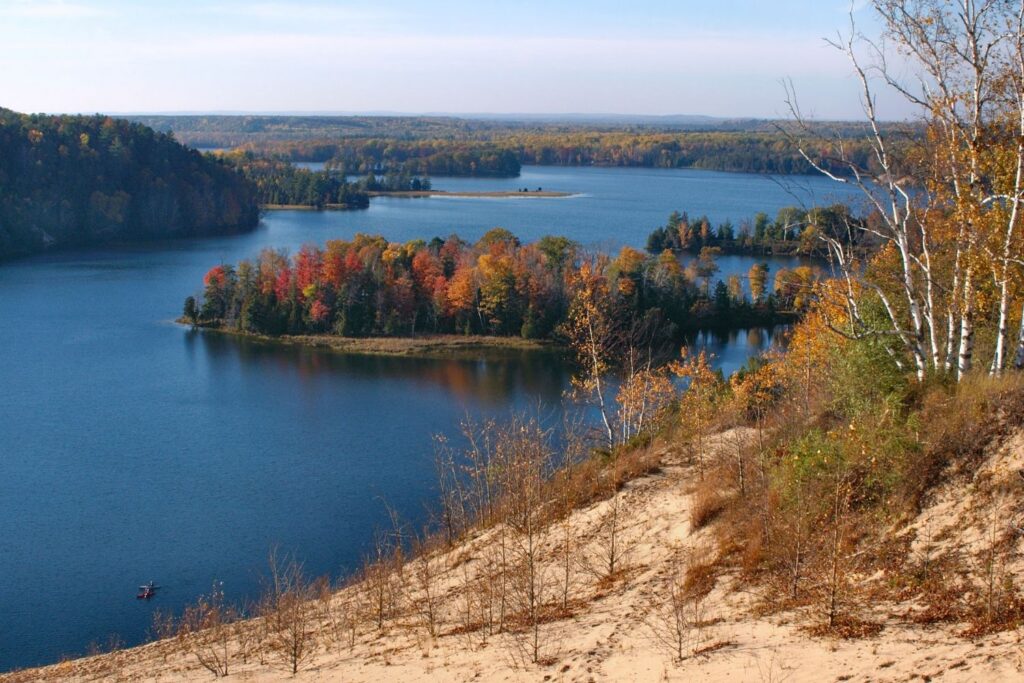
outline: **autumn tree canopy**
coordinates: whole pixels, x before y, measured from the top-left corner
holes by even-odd
[[[573,337],[570,312],[581,305],[581,282],[604,294],[591,299],[594,314],[622,329],[656,318],[664,321],[665,339],[674,339],[680,332],[710,326],[746,326],[770,324],[793,317],[794,305],[804,306],[806,290],[817,276],[807,268],[796,286],[794,272],[776,292],[761,292],[757,301],[749,301],[738,278],[717,288],[708,286],[718,271],[713,250],[702,254],[693,268],[685,267],[670,251],[651,256],[627,246],[615,258],[587,253],[567,238],[550,236],[525,245],[507,230],[496,227],[472,245],[454,235],[445,240],[389,242],[381,236],[358,235],[350,241],[332,240],[322,247],[307,244],[294,255],[267,249],[254,261],[214,266],[204,278],[199,317],[202,324],[217,324],[261,334],[334,334],[346,336],[403,336],[437,332],[525,337],[536,339]]]

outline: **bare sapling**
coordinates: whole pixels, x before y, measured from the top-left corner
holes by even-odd
[[[415,539],[412,551],[414,559],[412,563],[412,592],[411,604],[413,612],[421,625],[432,639],[437,636],[442,606],[442,592],[447,572],[443,559],[435,557],[424,540],[427,536],[425,531],[423,536]]]
[[[217,677],[229,676],[231,660],[238,654],[237,634],[239,614],[236,609],[225,602],[222,582],[214,582],[210,593],[199,598],[195,604],[186,607],[178,625],[179,637],[187,649],[194,655],[201,666]]]
[[[627,547],[623,534],[623,523],[622,494],[616,489],[607,503],[607,508],[600,518],[597,529],[597,534],[587,556],[586,569],[597,578],[600,583],[611,583],[623,572],[626,561]]]
[[[817,579],[813,588],[823,623],[828,632],[834,632],[842,627],[851,627],[854,619],[852,612],[855,607],[854,595],[851,574],[856,568],[856,553],[851,538],[852,524],[850,508],[853,491],[851,483],[840,465],[836,465],[828,483],[829,512],[819,532],[817,545],[820,549],[816,569]]]
[[[242,664],[247,664],[254,656],[261,664],[265,664],[265,657],[261,644],[265,639],[265,625],[262,619],[248,619],[252,615],[260,614],[259,604],[248,601],[240,611],[240,615],[243,620],[236,632],[236,637],[238,645],[238,655]]]
[[[623,476],[622,472],[627,466],[622,458],[617,458],[603,474],[605,478],[603,484],[611,495],[604,503],[605,509],[601,514],[597,526],[596,535],[581,559],[583,569],[596,578],[600,585],[610,585],[628,569],[638,541],[637,534],[627,532],[628,513],[624,501],[624,494],[620,489]]]
[[[510,533],[507,525],[501,524],[498,529],[496,544],[492,544],[485,555],[490,560],[486,574],[486,591],[489,599],[488,608],[488,619],[489,629],[491,634],[503,632],[506,626],[509,609],[510,555]]]
[[[317,599],[317,621],[321,624],[322,640],[325,643],[344,645],[351,649],[354,645],[357,622],[357,607],[355,601],[354,590],[336,590],[326,578],[316,582],[315,591]]]
[[[969,553],[971,581],[975,585],[973,606],[975,632],[991,632],[1018,625],[1024,620],[1024,597],[1020,592],[1010,565],[1010,559],[1014,551],[1015,528],[1005,523],[1009,516],[1008,511],[1012,506],[1004,497],[994,492],[983,514],[981,543],[977,552]]]
[[[558,553],[559,570],[560,576],[561,608],[563,615],[568,615],[576,585],[576,567],[579,555],[579,547],[573,522],[573,513],[582,496],[574,470],[587,451],[587,444],[579,425],[566,420],[563,429],[561,456],[561,463],[558,475],[560,480],[556,485],[559,521],[558,532],[561,538]]]
[[[173,614],[157,609],[153,613],[148,634],[150,640],[157,642],[164,642],[176,637],[178,630],[178,624]],[[170,652],[170,648],[166,647],[161,647],[162,656],[165,662]]]
[[[463,562],[458,570],[457,603],[454,607],[456,611],[455,616],[457,623],[455,632],[469,649],[473,650],[487,643],[488,637],[492,634],[493,604],[492,596],[489,590],[490,586],[485,567],[473,568],[469,562]]]
[[[264,644],[272,657],[282,664],[293,674],[297,673],[302,665],[312,656],[316,648],[316,597],[315,586],[306,579],[302,565],[293,557],[279,557],[275,551],[270,554],[270,581],[264,592],[260,612],[266,627],[266,640]]]
[[[510,606],[510,530],[502,523],[495,527],[493,535],[479,548],[476,566],[472,568],[467,561],[462,564],[460,583],[462,597],[460,630],[476,644],[485,645],[488,638],[505,630]]]
[[[663,589],[655,598],[656,606],[647,619],[647,623],[656,644],[670,656],[674,662],[681,663],[690,656],[695,648],[695,634],[697,611],[687,588],[686,573],[686,566],[682,558],[682,550],[676,546],[673,552],[671,570]]]
[[[747,497],[748,483],[748,455],[750,447],[750,441],[741,430],[734,429],[725,432],[722,436],[723,457],[728,459],[727,465],[735,482],[737,494],[742,498]]]
[[[438,515],[440,524],[445,533],[448,545],[452,546],[465,530],[468,522],[468,512],[466,508],[466,493],[463,486],[456,454],[445,436],[438,434],[435,438],[434,465],[438,484],[440,509]]]
[[[550,470],[553,455],[550,445],[550,435],[535,421],[516,420],[512,421],[502,432],[497,450],[502,464],[504,497],[506,509],[506,523],[509,529],[509,591],[515,617],[514,641],[518,649],[533,663],[540,662],[545,640],[543,625],[550,586],[550,568],[543,560],[543,535],[547,526],[545,474]]]
[[[378,529],[375,534],[373,554],[364,559],[362,588],[363,600],[378,631],[382,631],[387,621],[398,614],[407,589],[407,583],[404,540],[406,534],[395,512],[389,506],[388,510],[393,528],[388,531]]]
[[[391,569],[385,543],[378,533],[375,545],[375,556],[364,558],[361,587],[364,594],[364,604],[377,630],[383,631],[386,620],[390,617],[393,600],[391,593],[392,589]]]
[[[758,674],[758,679],[763,683],[783,683],[791,678],[794,672],[795,668],[788,665],[777,647],[770,649],[770,653],[767,658],[759,657],[755,657],[754,660]]]

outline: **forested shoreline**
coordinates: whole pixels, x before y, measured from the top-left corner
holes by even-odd
[[[796,139],[782,132],[654,132],[569,130],[564,132],[520,132],[500,133],[489,139],[455,140],[444,138],[417,140],[373,138],[316,139],[246,143],[239,149],[277,156],[295,161],[318,161],[347,174],[382,173],[394,172],[441,176],[517,177],[522,165],[626,167],[675,169],[693,169],[781,175],[806,175],[819,173],[803,156]],[[848,149],[866,169],[874,165],[866,141],[855,139],[848,142]],[[828,171],[846,173],[849,169],[826,165]],[[823,137],[819,144],[828,144]]]
[[[454,236],[399,244],[378,236],[358,235],[350,241],[329,240],[324,248],[308,244],[292,257],[282,251],[266,250],[254,261],[215,265],[204,277],[202,294],[186,298],[182,319],[195,325],[211,326],[260,335],[334,335],[342,337],[404,337],[443,334],[561,340],[583,290],[601,292],[602,318],[626,335],[643,333],[655,343],[676,343],[684,332],[697,329],[758,327],[791,321],[803,306],[819,273],[807,266],[770,273],[766,264],[755,264],[748,275],[746,288],[738,274],[716,281],[719,269],[709,249],[685,265],[669,250],[653,256],[625,246],[618,255],[588,254],[568,238],[550,236],[525,245],[505,229],[496,228],[473,244]]]
[[[250,151],[237,151],[211,154],[237,170],[255,185],[260,207],[305,207],[319,209],[366,209],[369,205],[371,193],[417,193],[431,190],[431,180],[427,177],[414,176],[404,171],[395,171],[379,176],[372,172],[350,183],[343,172],[333,168],[321,171],[314,171],[298,167],[292,163],[279,157],[260,156]]]
[[[237,233],[254,228],[259,218],[255,187],[230,168],[175,141],[173,137],[138,124],[105,116],[27,115],[0,108],[0,260],[53,248],[72,247],[114,242]]]

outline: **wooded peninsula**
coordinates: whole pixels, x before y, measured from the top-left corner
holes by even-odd
[[[0,108],[0,260],[36,252],[51,247],[70,247],[112,242],[236,233],[254,228],[259,218],[255,188],[225,164],[176,142],[171,135],[156,132],[146,126],[105,116],[26,115]]]

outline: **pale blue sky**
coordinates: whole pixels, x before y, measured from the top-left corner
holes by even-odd
[[[857,90],[844,57],[824,45],[823,37],[847,26],[849,0],[625,0],[474,2],[459,0],[376,1],[312,0],[241,2],[233,0],[142,2],[119,0],[0,0],[0,105],[22,111],[76,112],[276,111],[521,112],[554,113],[695,114],[772,117],[786,114],[780,79],[792,77],[804,108],[823,118],[858,118]],[[876,30],[866,9],[854,14],[865,33]],[[896,119],[908,113],[894,106],[886,114]]]

